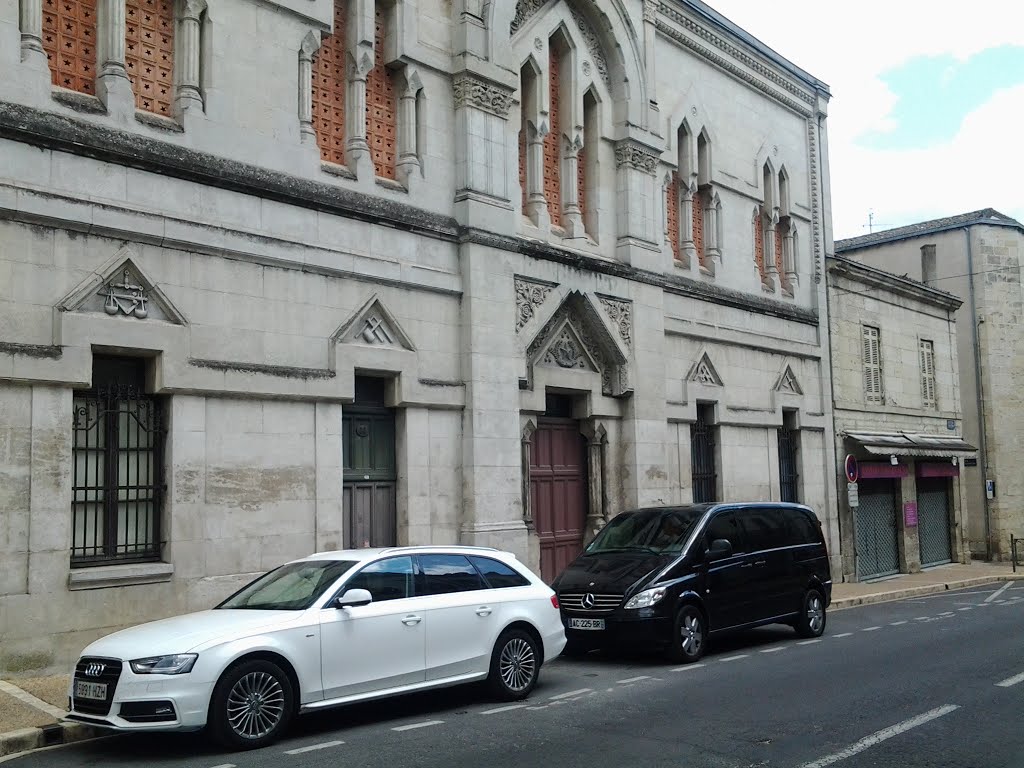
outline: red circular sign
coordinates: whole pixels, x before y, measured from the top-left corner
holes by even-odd
[[[859,476],[859,468],[856,458],[851,454],[847,454],[845,461],[845,471],[848,482],[853,483],[857,483]]]

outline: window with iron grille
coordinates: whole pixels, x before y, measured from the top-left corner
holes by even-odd
[[[161,516],[165,486],[163,481],[164,413],[162,401],[144,392],[144,361],[126,358],[95,358],[92,390],[75,392],[73,404],[73,481],[71,566],[76,567],[125,562],[159,561],[161,552]]]
[[[884,404],[883,376],[880,349],[880,332],[878,328],[864,325],[863,330],[863,360],[865,395],[867,403]]]
[[[691,465],[694,503],[711,502],[716,501],[717,474],[715,453],[717,428],[713,426],[713,405],[697,405],[697,419],[691,426]]]
[[[922,400],[923,408],[937,408],[934,345],[932,341],[923,339],[919,341],[920,357]]]
[[[784,412],[784,424],[778,431],[778,439],[781,501],[786,502],[799,503],[799,498],[798,479],[799,481],[798,466],[799,432],[795,426],[794,414],[790,412]]]

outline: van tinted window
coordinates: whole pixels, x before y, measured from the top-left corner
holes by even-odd
[[[794,538],[794,543],[799,544],[813,544],[820,543],[821,537],[816,521],[812,520],[811,516],[802,510],[793,509],[789,509],[784,511]]]
[[[769,508],[751,508],[743,511],[739,518],[742,527],[747,541],[749,551],[753,552],[789,546],[795,543],[787,530],[786,520],[781,510]]]
[[[717,539],[724,539],[729,541],[733,548],[734,555],[748,551],[744,545],[743,536],[737,518],[737,511],[726,511],[714,516],[708,525],[706,537],[706,547],[709,547],[712,542]]]

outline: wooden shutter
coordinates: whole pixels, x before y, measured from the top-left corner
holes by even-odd
[[[884,402],[882,371],[880,353],[880,334],[879,329],[868,326],[863,326],[863,360],[865,383],[866,402],[880,404]]]
[[[920,357],[923,407],[932,408],[936,407],[936,384],[935,380],[934,347],[933,342],[928,340],[920,340]]]

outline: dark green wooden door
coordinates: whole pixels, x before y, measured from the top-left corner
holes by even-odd
[[[344,408],[343,421],[343,500],[346,546],[355,548],[394,546],[397,542],[396,519],[396,487],[395,424],[393,412],[383,406],[383,396],[370,387],[360,387],[357,380],[357,397],[355,405]]]

